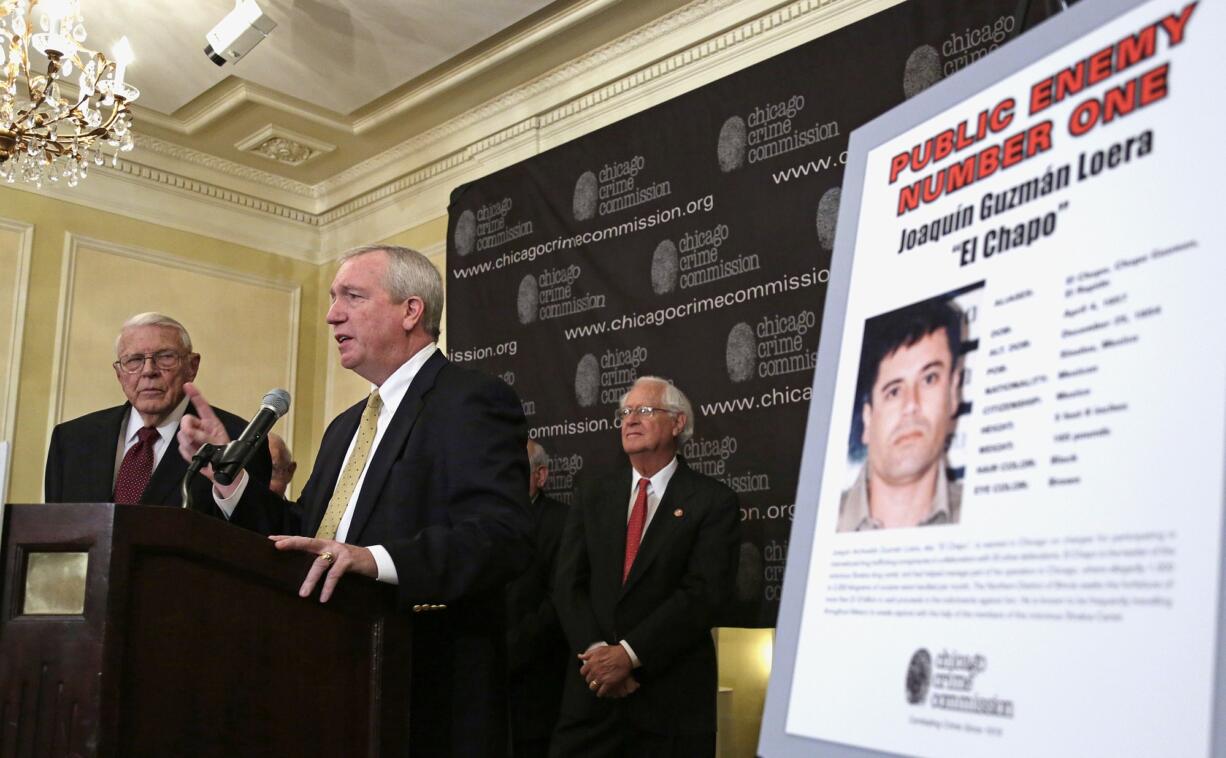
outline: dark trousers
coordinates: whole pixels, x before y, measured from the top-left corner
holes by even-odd
[[[641,730],[623,718],[620,708],[613,708],[598,716],[582,719],[562,714],[553,736],[549,754],[551,758],[711,758],[715,755],[716,741],[715,733],[676,735],[655,734]]]

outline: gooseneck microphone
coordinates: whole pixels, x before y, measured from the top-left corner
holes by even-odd
[[[231,484],[241,471],[246,467],[256,450],[276,421],[288,411],[290,404],[290,395],[285,389],[273,389],[263,397],[260,409],[237,440],[231,442],[215,455],[212,462],[214,479],[218,484],[225,485]]]

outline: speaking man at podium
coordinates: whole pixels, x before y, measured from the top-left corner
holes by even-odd
[[[45,471],[45,501],[49,503],[86,502],[181,506],[180,484],[188,465],[179,454],[176,433],[183,418],[197,415],[183,387],[198,374],[201,356],[193,351],[190,335],[180,322],[163,314],[148,311],[131,317],[123,324],[116,342],[117,359],[112,366],[127,401],[122,405],[94,412],[57,425],[52,434]],[[251,476],[265,483],[271,478],[271,463],[266,444],[259,447],[249,466]],[[221,409],[211,409],[229,435],[238,436],[247,424],[242,418]],[[200,483],[196,501],[221,518],[222,512],[211,505],[207,483]],[[234,521],[246,526],[241,512]]]
[[[312,473],[294,506],[243,476],[228,486],[214,485],[214,497],[223,511],[256,504],[278,549],[304,551],[317,555],[299,592],[307,598],[321,582],[320,600],[326,602],[346,572],[397,585],[401,606],[414,612],[410,746],[413,756],[504,756],[508,741],[504,588],[528,563],[532,555],[525,425],[519,400],[505,383],[450,363],[437,348],[443,302],[442,282],[436,270],[421,253],[398,247],[366,246],[345,253],[330,290],[332,304],[327,313],[343,366],[372,383],[370,396],[339,415],[325,431]],[[186,389],[201,411],[199,420],[184,422],[179,434],[181,454],[189,458],[206,442],[224,444],[230,437],[194,385]]]

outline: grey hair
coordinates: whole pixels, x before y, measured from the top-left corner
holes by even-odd
[[[384,280],[384,286],[394,302],[401,303],[412,297],[419,297],[425,305],[422,321],[425,331],[436,340],[440,337],[444,297],[443,285],[438,271],[423,254],[409,248],[389,245],[371,244],[353,248],[343,253],[338,260],[342,263],[353,258],[380,251],[386,253],[389,265]]]
[[[153,326],[173,329],[178,332],[179,340],[184,351],[191,353],[192,349],[191,338],[185,327],[178,321],[164,314],[156,312],[144,312],[131,317],[124,322],[115,341],[115,349],[117,357],[123,333],[129,329],[138,327]]]
[[[533,471],[541,467],[548,467],[550,462],[550,457],[546,449],[534,440],[529,440],[528,445],[530,469]]]
[[[665,406],[670,410],[683,413],[686,419],[684,427],[678,438],[679,444],[684,444],[692,438],[694,430],[694,417],[691,403],[686,395],[678,388],[668,380],[661,377],[651,375],[639,377],[629,391],[622,395],[618,405],[624,406],[630,392],[641,383],[650,382],[658,383],[664,387],[662,400]]]

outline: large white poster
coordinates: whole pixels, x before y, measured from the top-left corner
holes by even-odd
[[[784,728],[791,736],[908,755],[1209,755],[1211,747],[1217,661],[1226,421],[1226,243],[1221,67],[1226,11],[1221,2],[1162,0],[1139,4],[867,152],[850,269],[831,274],[850,276],[837,359],[818,364],[834,376],[823,434],[820,476],[802,482],[797,508],[818,506],[810,535],[793,536],[812,543],[803,587]]]

